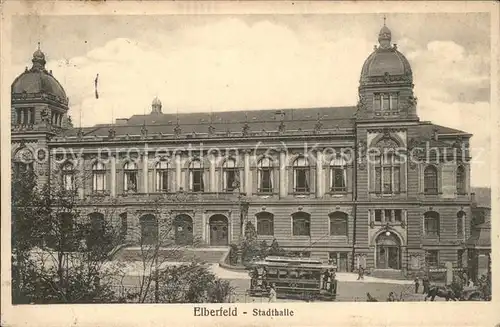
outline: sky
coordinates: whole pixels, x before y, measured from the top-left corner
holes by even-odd
[[[310,15],[247,15],[69,16],[19,16],[13,20],[12,80],[28,66],[39,41],[47,59],[47,67],[63,85],[70,100],[70,114],[75,125],[89,126],[149,112],[152,99],[156,96],[162,100],[164,112],[186,112],[316,107],[356,105],[359,76],[364,61],[372,51],[383,23],[383,14],[314,14]],[[490,147],[491,143],[490,114],[490,22],[488,13],[424,14],[386,14],[387,26],[392,30],[392,41],[410,62],[413,71],[418,113],[421,119],[472,133],[471,149],[475,159],[472,170],[472,186],[490,186]],[[99,100],[94,98],[94,78],[99,74]]]

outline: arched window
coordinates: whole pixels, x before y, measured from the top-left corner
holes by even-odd
[[[264,156],[258,163],[258,193],[273,193],[273,173],[272,162],[270,158]]]
[[[396,194],[400,193],[400,163],[396,154],[392,151],[386,150],[380,155],[375,156],[375,189],[376,193],[391,194]]]
[[[440,217],[438,213],[433,211],[429,211],[424,214],[424,232],[426,236],[434,237],[438,237],[439,236],[440,228]]]
[[[424,171],[424,193],[427,194],[438,194],[438,178],[437,169],[433,166],[427,166]]]
[[[71,163],[67,162],[62,167],[62,179],[63,189],[69,191],[73,190],[74,188],[74,173],[73,166]]]
[[[310,215],[306,213],[302,212],[299,212],[292,215],[293,235],[294,236],[310,236]]]
[[[135,163],[131,161],[124,164],[124,192],[128,192],[135,193],[137,192],[137,186],[138,178],[137,180],[138,171],[136,163]]]
[[[198,160],[193,160],[190,164],[189,172],[190,184],[190,190],[193,192],[203,192],[204,190],[203,173],[203,169],[200,161]]]
[[[339,192],[346,192],[347,176],[346,163],[344,158],[340,157],[337,157],[330,162],[330,191],[334,193]]]
[[[457,238],[459,239],[463,239],[465,235],[464,234],[464,230],[466,214],[465,212],[461,210],[457,214]]]
[[[274,235],[274,216],[270,213],[265,212],[261,212],[256,215],[257,219],[257,234],[260,235]]]
[[[92,191],[96,193],[100,193],[105,191],[106,189],[106,169],[105,165],[101,162],[98,161],[93,164],[92,169]]]
[[[458,166],[457,169],[456,176],[456,180],[457,194],[462,195],[462,194],[466,194],[466,175],[465,170],[463,166]]]
[[[340,212],[335,212],[331,214],[330,215],[330,235],[339,236],[348,236],[348,216],[346,213]]]
[[[308,161],[305,157],[299,157],[294,161],[293,166],[294,193],[306,193],[310,192],[310,169]]]
[[[156,192],[168,192],[169,188],[168,185],[169,177],[169,164],[167,161],[161,160],[163,161],[158,161],[155,166],[156,178]]]
[[[15,153],[12,158],[13,164],[12,169],[13,167],[13,174],[15,178],[28,177],[28,179],[33,171],[33,167],[34,157],[32,152],[26,148],[22,148]]]
[[[232,192],[235,189],[236,185],[236,181],[238,180],[238,176],[237,175],[238,171],[236,167],[236,162],[233,158],[229,158],[223,162],[223,179],[224,191],[228,192]]]

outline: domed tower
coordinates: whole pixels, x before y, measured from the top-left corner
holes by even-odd
[[[162,112],[162,104],[160,100],[156,97],[155,97],[152,102],[152,109],[151,113],[154,114],[161,114]]]
[[[14,174],[27,169],[34,169],[38,177],[38,181],[43,183],[48,181],[49,169],[48,141],[53,136],[72,125],[68,117],[68,99],[64,90],[60,83],[53,77],[52,72],[45,69],[46,60],[43,52],[39,48],[33,53],[32,68],[26,70],[15,79],[11,86],[11,130],[12,164]]]
[[[53,77],[52,72],[45,69],[46,62],[44,53],[38,48],[33,54],[31,70],[27,68],[24,72],[15,79],[11,86],[11,124],[13,133],[31,131],[48,131],[52,133],[56,133],[62,129],[68,127],[69,123],[67,116],[68,106],[68,99],[62,85]]]
[[[359,99],[357,117],[360,120],[393,120],[397,119],[410,120],[417,120],[416,105],[416,99],[413,95],[413,77],[411,67],[408,61],[402,53],[398,51],[396,44],[391,45],[392,34],[384,21],[384,25],[381,29],[378,37],[379,45],[374,47],[374,51],[365,61],[363,65],[360,78],[359,93]]]

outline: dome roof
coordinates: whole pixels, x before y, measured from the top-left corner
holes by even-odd
[[[45,54],[39,49],[34,52],[32,61],[33,65],[31,69],[28,69],[16,78],[12,84],[11,89],[11,94],[45,94],[53,96],[59,101],[66,104],[68,100],[63,87],[52,75],[52,74],[45,69]]]
[[[403,76],[411,82],[412,76],[411,66],[406,58],[402,53],[398,51],[396,45],[391,46],[391,31],[384,25],[380,31],[378,39],[379,43],[379,47],[375,46],[374,51],[366,60],[361,71],[361,82],[367,82],[377,77],[392,76]]]

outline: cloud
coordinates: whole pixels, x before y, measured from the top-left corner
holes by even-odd
[[[355,37],[346,26],[326,30],[310,25],[292,29],[286,25],[264,20],[249,23],[237,18],[226,18],[206,24],[187,25],[162,33],[140,37],[124,37],[116,38],[77,57],[49,61],[47,66],[64,86],[70,100],[70,112],[76,125],[80,123],[80,112],[84,126],[111,122],[113,118],[149,113],[151,101],[155,95],[161,99],[164,112],[180,112],[335,106],[356,104],[360,70],[364,61],[372,51],[376,36],[369,40],[363,36]],[[398,41],[398,48],[408,57],[414,72],[415,93],[419,100],[419,113],[422,119],[474,133],[473,146],[490,144],[488,123],[489,111],[489,55],[480,53],[470,53],[468,49],[451,41],[434,40],[423,46],[407,37]],[[94,99],[94,77],[99,74],[99,100]],[[480,185],[488,185],[489,175],[473,180]],[[473,171],[485,173],[490,171],[476,165]],[[16,67],[14,78],[24,67]]]

